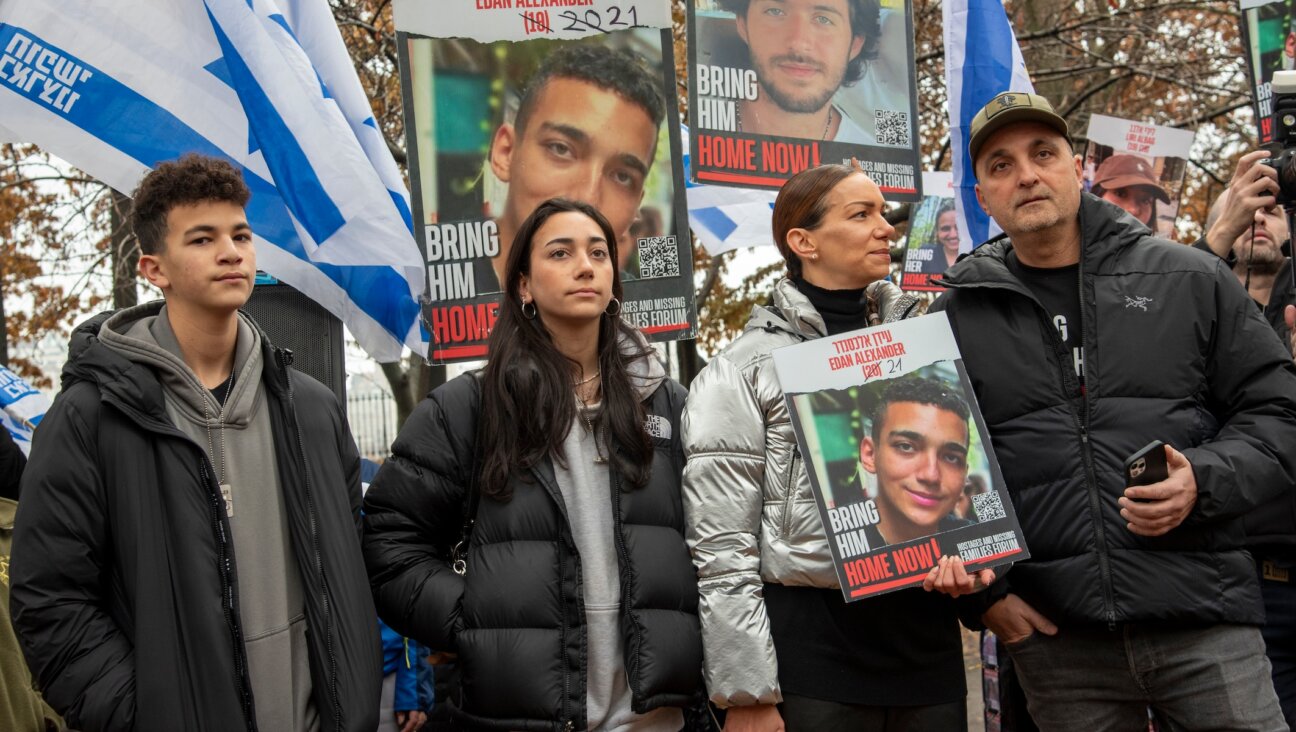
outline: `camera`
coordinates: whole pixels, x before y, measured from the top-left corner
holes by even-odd
[[[1273,125],[1274,135],[1272,145],[1280,150],[1271,164],[1278,172],[1279,190],[1276,200],[1279,204],[1289,208],[1296,206],[1296,71],[1279,71],[1274,74],[1271,84],[1273,96]]]

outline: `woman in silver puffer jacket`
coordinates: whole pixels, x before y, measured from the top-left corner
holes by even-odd
[[[784,184],[773,209],[773,238],[787,262],[788,276],[776,284],[772,304],[754,309],[742,334],[707,365],[692,384],[683,421],[685,450],[684,499],[689,544],[698,570],[706,681],[712,703],[728,710],[725,731],[847,729],[964,730],[965,683],[958,623],[951,598],[914,588],[846,605],[841,594],[824,531],[770,355],[774,348],[920,314],[917,300],[889,283],[891,226],[885,219],[881,190],[857,167],[829,164],[799,174]]]

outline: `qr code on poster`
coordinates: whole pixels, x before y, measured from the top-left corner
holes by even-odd
[[[990,492],[971,496],[974,511],[979,522],[985,522],[1005,518],[1006,514],[998,493],[994,492]]]
[[[908,113],[903,111],[883,110],[875,110],[875,122],[878,143],[883,145],[910,146],[910,130]]]
[[[670,277],[678,277],[680,272],[679,254],[674,234],[667,236],[646,237],[638,239],[639,269],[639,279],[646,279]]]

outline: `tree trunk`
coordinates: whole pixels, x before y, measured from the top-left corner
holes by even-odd
[[[112,201],[110,217],[110,237],[112,276],[112,290],[113,308],[119,309],[138,305],[137,270],[140,253],[138,242],[130,228],[128,216],[131,205],[130,198],[115,190],[111,190]]]
[[[679,382],[687,389],[706,363],[698,352],[696,340],[677,340],[675,344],[679,367]]]
[[[445,365],[429,366],[419,355],[411,353],[404,361],[379,364],[388,381],[397,409],[397,430],[401,428],[419,402],[433,389],[446,382],[446,369]]]

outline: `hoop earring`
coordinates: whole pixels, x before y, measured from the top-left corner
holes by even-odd
[[[538,314],[538,309],[533,301],[523,301],[521,308],[522,315],[529,320],[534,320]],[[528,305],[531,308],[529,313],[527,309]]]
[[[619,314],[621,308],[621,304],[620,300],[614,297],[611,300],[605,309],[605,313],[611,316]]]

